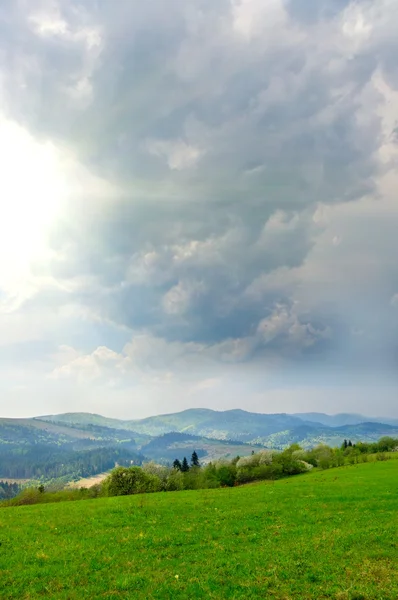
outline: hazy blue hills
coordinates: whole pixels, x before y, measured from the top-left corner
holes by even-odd
[[[138,420],[117,420],[87,413],[72,413],[44,416],[39,419],[59,424],[73,426],[79,429],[90,424],[95,424],[111,428],[125,429],[139,435],[144,435],[154,437],[173,432],[187,433],[197,436],[222,440],[231,440],[248,443],[261,443],[265,445],[274,445],[279,436],[287,440],[302,441],[306,444],[316,443],[324,438],[331,439],[336,438],[338,444],[347,435],[356,439],[360,436],[365,436],[364,441],[372,441],[375,435],[387,435],[398,429],[398,419],[384,418],[377,419],[355,414],[346,414],[328,415],[323,413],[273,414],[252,413],[242,410],[215,411],[208,409],[190,409],[181,412],[154,416]]]
[[[72,424],[77,427],[92,422],[108,426],[124,428],[138,433],[156,436],[175,431],[190,433],[194,435],[224,440],[233,440],[245,442],[250,442],[254,437],[268,435],[279,431],[296,427],[302,424],[302,419],[288,414],[264,414],[252,413],[241,410],[215,411],[208,409],[190,409],[181,412],[150,417],[144,419],[120,421],[94,415],[92,421],[89,414],[72,413],[61,415],[53,415],[40,417],[40,419],[57,423]]]
[[[276,414],[264,414],[252,413],[241,410],[215,411],[208,409],[190,409],[181,412],[150,417],[138,420],[121,420],[88,413],[69,413],[45,416],[29,419],[0,419],[0,478],[72,479],[96,474],[111,468],[116,464],[138,464],[146,460],[169,463],[178,458],[189,457],[194,449],[204,462],[224,456],[228,457],[249,454],[255,445],[264,447],[282,449],[292,443],[298,443],[306,448],[324,443],[333,446],[339,446],[345,440],[371,442],[385,436],[398,437],[398,420],[390,419],[378,420],[354,414],[327,415],[322,413]]]
[[[0,479],[23,480],[33,479],[47,481],[57,480],[64,482],[99,474],[112,468],[117,464],[128,465],[132,463],[140,465],[143,461],[154,460],[161,462],[171,462],[176,458],[190,457],[194,449],[203,460],[216,459],[223,456],[230,457],[248,454],[252,451],[252,446],[224,440],[211,439],[186,433],[172,432],[158,436],[151,436],[124,428],[122,422],[113,419],[113,427],[106,427],[98,423],[110,421],[94,415],[94,423],[90,423],[90,415],[73,415],[72,421],[60,414],[59,422],[47,421],[39,419],[0,419]]]
[[[308,413],[296,413],[293,415],[305,421],[308,421],[318,423],[332,427],[337,427],[347,425],[354,425],[366,422],[380,423],[398,426],[398,419],[379,417],[370,417],[359,414],[349,413],[343,413],[332,415],[314,412],[310,412]]]

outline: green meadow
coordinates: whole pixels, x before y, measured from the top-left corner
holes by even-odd
[[[272,482],[264,482],[234,488],[150,494],[0,509],[0,600],[46,598],[63,600],[113,598],[150,599],[259,599],[302,600],[306,599],[367,600],[398,600],[398,460],[374,462],[309,473]]]

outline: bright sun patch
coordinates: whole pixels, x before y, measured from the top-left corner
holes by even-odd
[[[2,167],[2,174],[0,180],[0,273],[2,281],[6,274],[13,275],[26,269],[30,262],[41,254],[45,248],[48,228],[59,213],[67,194],[66,185],[61,170],[60,161],[57,151],[51,143],[38,143],[21,127],[3,119],[0,123],[0,163]]]

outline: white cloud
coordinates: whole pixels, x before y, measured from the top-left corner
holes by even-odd
[[[234,30],[248,40],[260,35],[265,37],[268,44],[273,43],[280,40],[284,33],[288,20],[286,12],[282,0],[269,0],[265,3],[260,0],[231,0],[233,21],[233,26]]]
[[[204,151],[180,139],[178,140],[148,140],[147,143],[148,152],[153,155],[165,159],[170,169],[178,171],[194,167],[204,153]]]
[[[178,284],[169,289],[163,298],[162,303],[164,311],[168,314],[184,315],[191,307],[193,302],[206,291],[206,287],[203,282],[197,281],[180,281]]]
[[[296,312],[296,306],[289,310],[287,306],[277,305],[275,309],[270,316],[262,320],[259,324],[257,330],[262,340],[266,345],[279,337],[285,338],[288,345],[292,347],[295,351],[300,351],[315,344],[318,340],[330,338],[332,334],[330,327],[327,327],[322,330],[318,330],[309,322],[301,322]]]

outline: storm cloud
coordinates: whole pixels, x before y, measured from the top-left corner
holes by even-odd
[[[308,0],[184,0],[138,2],[134,0],[15,0],[3,2],[0,11],[0,127],[7,132],[0,149],[4,169],[15,174],[0,185],[5,240],[0,261],[0,323],[4,410],[19,415],[69,409],[72,404],[91,411],[100,396],[102,412],[130,417],[200,405],[216,408],[236,406],[258,410],[365,410],[360,395],[348,394],[347,405],[326,403],[324,390],[338,384],[367,388],[371,377],[376,389],[394,386],[398,346],[397,185],[398,69],[396,65],[398,4],[390,1]],[[391,392],[387,392],[382,410],[397,414]],[[310,404],[296,389],[316,388]],[[19,201],[19,210],[11,212],[14,195]],[[271,390],[287,388],[291,391],[277,395]]]

